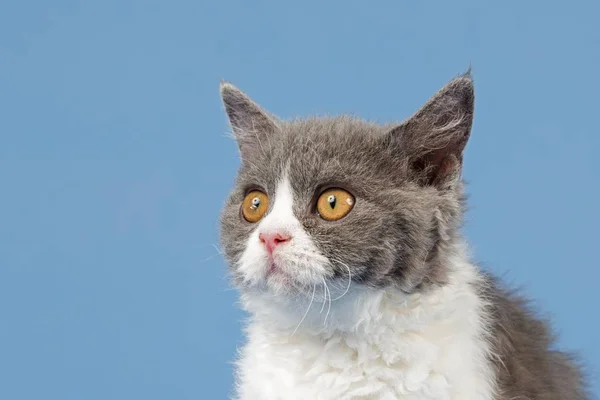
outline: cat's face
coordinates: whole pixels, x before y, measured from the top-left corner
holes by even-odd
[[[236,285],[242,290],[256,290],[284,296],[309,295],[319,288],[329,287],[330,298],[340,296],[351,285],[394,286],[409,293],[430,283],[443,283],[446,274],[440,260],[449,248],[460,222],[462,192],[460,182],[461,156],[471,128],[473,105],[473,89],[470,77],[460,77],[451,82],[410,119],[399,125],[381,126],[346,117],[304,120],[289,122],[280,121],[264,111],[244,94],[229,84],[222,84],[222,95],[243,159],[235,186],[223,210],[221,221],[221,242]]]

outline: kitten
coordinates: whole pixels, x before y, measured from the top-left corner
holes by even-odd
[[[521,298],[503,288],[498,281],[471,262],[466,244],[459,231],[464,205],[464,192],[461,174],[464,149],[470,135],[474,106],[474,88],[469,73],[451,81],[406,122],[385,127],[349,117],[319,118],[291,121],[278,120],[229,83],[221,83],[221,94],[243,161],[233,190],[223,210],[221,220],[221,243],[244,308],[250,313],[246,342],[237,366],[237,397],[242,400],[449,399],[583,399],[587,396],[580,371],[571,355],[552,350],[553,336],[546,324],[535,317]]]

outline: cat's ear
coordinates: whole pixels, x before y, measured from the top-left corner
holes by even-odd
[[[242,160],[251,160],[262,148],[261,142],[266,141],[269,135],[278,129],[278,122],[276,118],[264,110],[248,96],[239,89],[230,83],[225,81],[221,81],[220,88],[221,97],[232,128],[233,134],[238,144],[241,154]]]
[[[461,176],[463,152],[469,138],[473,120],[474,106],[474,89],[472,79],[468,73],[451,81],[437,93],[418,111],[411,117],[388,133],[387,139],[389,143],[398,145],[404,157],[408,157],[409,167],[414,177],[423,185],[430,185],[442,188],[452,187]]]

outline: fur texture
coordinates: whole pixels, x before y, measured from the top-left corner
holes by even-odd
[[[459,231],[464,205],[464,193],[461,175],[464,149],[470,135],[475,97],[471,78],[467,75],[454,79],[427,102],[424,107],[403,123],[383,126],[348,117],[282,121],[268,113],[231,84],[223,83],[220,91],[243,159],[236,184],[223,210],[221,221],[222,248],[229,262],[234,284],[240,289],[243,306],[251,315],[247,330],[248,340],[239,359],[237,396],[242,400],[335,399],[586,399],[580,372],[568,355],[551,350],[552,340],[546,324],[535,317],[518,297],[509,293],[472,263]],[[325,221],[316,210],[317,198],[328,188],[343,188],[356,198],[352,210],[339,221]],[[269,207],[264,217],[254,224],[245,220],[240,209],[244,198],[255,189],[269,196]],[[292,238],[268,252],[260,235],[278,234]]]

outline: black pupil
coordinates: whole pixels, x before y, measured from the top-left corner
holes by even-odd
[[[328,201],[331,208],[334,209],[336,204],[336,197],[332,195],[330,197],[329,195]]]

